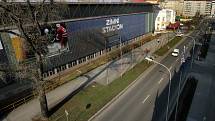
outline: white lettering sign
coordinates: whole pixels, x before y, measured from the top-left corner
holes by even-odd
[[[110,18],[112,19],[107,19],[106,22],[106,26],[102,28],[103,33],[111,32],[114,31],[118,30],[123,29],[123,24],[120,24],[119,18],[112,18],[114,19]]]
[[[3,46],[0,39],[0,49],[3,49]]]

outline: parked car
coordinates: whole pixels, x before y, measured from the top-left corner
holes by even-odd
[[[177,57],[179,54],[179,49],[174,49],[171,55],[175,57]]]

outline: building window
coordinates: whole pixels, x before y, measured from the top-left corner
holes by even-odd
[[[159,18],[158,16],[157,21],[160,21],[160,17]]]

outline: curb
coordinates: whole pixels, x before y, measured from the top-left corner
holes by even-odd
[[[145,75],[146,75],[150,72],[152,72],[150,71],[156,67],[155,63],[154,65],[149,66],[149,68],[148,68],[141,74],[131,83],[124,89],[118,94],[110,101],[97,112],[92,116],[91,117],[91,118],[87,120],[90,121],[91,121],[95,118],[103,111],[108,107],[120,97],[124,94],[125,94],[126,91],[136,83],[137,83],[139,79]]]
[[[92,121],[94,119],[103,111],[108,107],[119,98],[124,94],[125,94],[126,91],[136,83],[138,82],[138,80],[148,74],[153,69],[158,65],[154,64],[150,66],[148,67],[150,68],[148,68],[141,74],[130,84],[118,94],[110,101],[106,104],[98,111],[92,116],[90,117],[92,118],[88,119],[88,121]],[[158,57],[158,60],[157,61],[159,62],[165,58],[173,49],[174,48],[182,43],[186,38],[183,38],[182,41],[181,41],[174,46],[170,49],[169,50],[165,55]]]

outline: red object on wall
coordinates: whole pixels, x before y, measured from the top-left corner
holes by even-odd
[[[177,22],[172,24],[171,22],[167,27],[167,29],[176,29],[180,26],[180,22],[179,21],[175,21]]]

